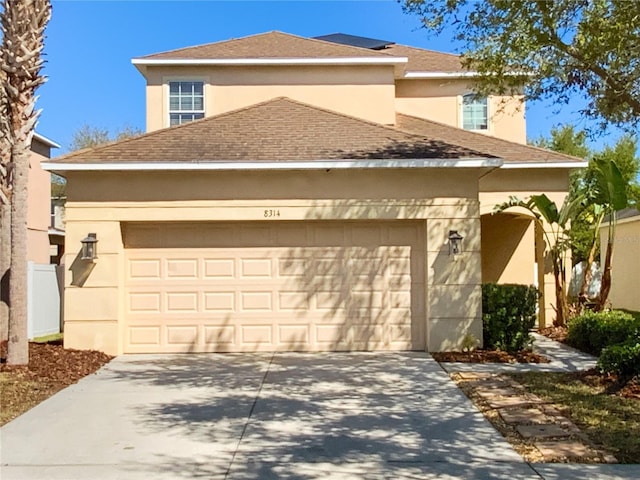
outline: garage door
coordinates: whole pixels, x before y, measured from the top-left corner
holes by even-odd
[[[275,222],[271,224],[129,224],[124,226],[126,253],[126,316],[124,348],[128,353],[164,352],[324,351],[343,350],[395,350],[424,349],[424,266],[422,230],[417,222],[378,222],[374,223],[342,222]]]

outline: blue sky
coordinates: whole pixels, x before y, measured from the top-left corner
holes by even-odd
[[[48,28],[45,50],[47,63],[43,71],[50,79],[39,91],[39,106],[43,111],[37,130],[63,146],[56,153],[63,153],[69,145],[73,132],[85,124],[115,131],[127,126],[145,129],[145,95],[143,78],[130,62],[131,58],[161,51],[276,30],[304,36],[314,36],[339,32],[382,39],[413,46],[455,53],[457,47],[447,35],[431,39],[420,27],[418,16],[403,14],[399,4],[393,0],[363,1],[204,1],[87,1],[53,0],[53,14]],[[548,135],[552,126],[569,122],[584,126],[578,113],[579,106],[577,102],[563,107],[558,114],[550,104],[534,103],[527,107],[527,132],[529,139]],[[593,140],[595,146],[614,142],[620,133],[615,131]]]

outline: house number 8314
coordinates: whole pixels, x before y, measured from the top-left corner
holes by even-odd
[[[276,209],[265,209],[264,212],[264,217],[267,218],[280,217],[280,211]]]

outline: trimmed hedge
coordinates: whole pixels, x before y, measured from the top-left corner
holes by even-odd
[[[532,338],[529,333],[535,324],[538,295],[537,289],[533,286],[510,284],[496,284],[490,283],[482,285],[483,337],[485,348],[514,352],[522,350],[530,346],[532,342]]]
[[[624,343],[640,337],[640,321],[629,314],[621,311],[613,310],[614,311],[596,312],[587,311],[568,322],[567,342],[576,348],[594,355],[599,356],[606,347]]]
[[[602,353],[598,361],[598,366],[601,371],[605,373],[614,373],[625,379],[629,379],[640,374],[640,338],[620,344],[609,346],[603,349]]]

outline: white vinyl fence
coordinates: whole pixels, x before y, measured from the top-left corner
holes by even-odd
[[[61,332],[62,304],[63,280],[64,266],[45,264],[37,264],[29,261],[28,266],[28,338],[32,339],[38,337]]]

